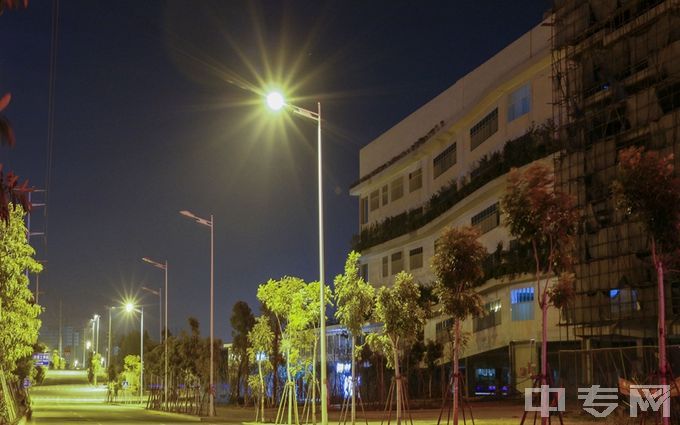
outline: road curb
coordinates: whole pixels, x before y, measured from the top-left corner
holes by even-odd
[[[163,416],[167,416],[183,418],[187,420],[189,420],[197,422],[201,422],[201,418],[196,416],[183,413],[170,412],[166,411],[151,409],[143,409],[149,412]]]

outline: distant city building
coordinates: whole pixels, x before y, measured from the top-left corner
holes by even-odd
[[[67,363],[72,364],[73,360],[78,359],[82,356],[82,346],[81,333],[76,330],[73,326],[67,325],[62,328],[61,336],[62,340],[61,342],[62,352],[61,354],[65,359]],[[38,340],[46,345],[50,351],[59,350],[60,345],[59,340],[60,336],[59,327],[49,326],[44,323],[40,330],[40,331]]]

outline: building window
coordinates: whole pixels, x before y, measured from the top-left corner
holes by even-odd
[[[362,279],[366,282],[368,282],[369,278],[368,264],[361,264],[360,269],[360,275]]]
[[[379,190],[376,190],[370,193],[370,210],[371,212],[376,210],[380,207],[379,206],[380,201],[379,196],[380,195]]]
[[[501,324],[501,300],[494,300],[484,305],[484,315],[474,319],[473,324],[473,328],[474,332],[475,332],[490,328]]]
[[[365,197],[360,199],[360,224],[366,224],[368,221],[368,199],[369,198]]]
[[[527,83],[519,88],[509,95],[508,100],[508,109],[507,113],[508,119],[508,123],[530,112],[531,106],[531,95],[530,84]]]
[[[396,274],[402,271],[403,271],[403,265],[402,252],[396,252],[391,255],[391,264],[392,274]]]
[[[498,108],[495,108],[494,110],[482,119],[470,129],[470,150],[473,150],[498,131]]]
[[[423,247],[418,247],[420,248],[413,249],[409,251],[409,269],[412,270],[420,268],[423,266]]]
[[[386,256],[382,258],[382,276],[383,278],[388,276],[389,275],[388,264],[388,257]]]
[[[409,174],[409,192],[412,192],[421,188],[422,186],[422,168],[420,168],[410,173]]]
[[[435,327],[436,341],[442,344],[449,341],[449,330],[453,325],[453,318],[450,318],[436,323]]]
[[[433,178],[435,179],[446,171],[454,165],[456,164],[457,158],[456,143],[454,142],[448,147],[433,159]]]
[[[534,320],[534,287],[526,287],[524,288],[511,289],[511,309],[512,321],[517,321]]]
[[[496,203],[488,207],[472,217],[471,222],[472,226],[477,228],[481,234],[483,234],[497,227],[500,223],[500,216],[499,207],[498,203]]]
[[[632,317],[634,313],[641,310],[641,306],[638,299],[638,293],[637,289],[625,288],[621,288],[619,289],[611,289],[609,293],[610,297],[610,306],[613,319],[614,318]]]
[[[388,185],[384,185],[382,188],[382,206],[384,206],[388,204]]]
[[[403,196],[403,177],[400,177],[391,182],[391,198],[393,202],[399,199]]]

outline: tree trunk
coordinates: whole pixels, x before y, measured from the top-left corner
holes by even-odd
[[[287,350],[286,363],[287,382],[284,390],[284,394],[289,393],[287,394],[288,406],[288,425],[292,425],[292,420],[293,398],[293,393],[294,389],[292,379],[290,372],[290,350]]]
[[[658,300],[658,343],[659,347],[658,360],[661,385],[667,385],[666,373],[667,373],[666,367],[667,363],[666,358],[666,336],[665,313],[665,299],[664,276],[663,262],[659,257],[656,251],[656,243],[654,238],[652,238],[652,258],[657,274]],[[670,418],[663,417],[662,420],[663,425],[670,425]]]
[[[453,357],[453,425],[458,425],[459,397],[459,365],[460,343],[460,320],[456,318],[455,323],[455,329]]]
[[[313,348],[312,374],[312,389],[311,393],[312,405],[312,420],[314,425],[316,425],[316,367],[316,363],[317,341],[318,341],[315,337]]]
[[[396,424],[400,425],[401,421],[401,403],[402,399],[401,390],[402,390],[400,369],[399,364],[399,360],[398,349],[395,343],[394,345],[394,361],[395,373],[396,395]]]
[[[264,417],[264,401],[265,395],[264,378],[262,373],[261,362],[262,361],[258,361],[258,371],[260,379],[260,422],[264,423],[265,422]]]
[[[351,354],[352,358],[351,363],[351,424],[355,425],[356,417],[356,391],[357,387],[356,382],[356,377],[355,346],[355,337],[356,336],[352,335],[351,340],[352,347],[351,348]]]
[[[548,315],[547,291],[544,291],[542,298],[541,311],[542,309],[542,332],[541,355],[541,385],[548,385],[548,377],[547,358],[548,354],[547,343],[547,313]],[[548,417],[541,416],[541,425],[548,425]]]

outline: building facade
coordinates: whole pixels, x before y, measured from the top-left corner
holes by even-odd
[[[355,237],[354,245],[362,254],[362,274],[375,286],[390,285],[398,271],[409,270],[421,284],[430,284],[434,279],[430,265],[438,238],[446,226],[476,226],[481,233],[480,240],[490,254],[486,267],[487,281],[476,290],[483,296],[486,316],[465,321],[462,330],[471,336],[462,354],[469,391],[478,394],[505,394],[532,385],[531,376],[537,364],[541,325],[535,286],[529,267],[534,261],[511,239],[504,225],[498,202],[506,189],[506,176],[511,167],[523,167],[534,161],[554,162],[555,145],[551,142],[553,134],[551,29],[547,22],[537,26],[458,81],[449,88],[363,148],[360,153],[360,179],[351,188],[350,193],[359,198],[360,233]],[[553,308],[549,316],[550,350],[575,347],[568,341],[574,337],[566,334],[558,324],[561,314]],[[443,316],[428,321],[424,338],[447,343],[451,320]]]

